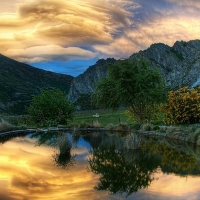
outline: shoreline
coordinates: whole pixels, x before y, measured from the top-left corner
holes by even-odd
[[[50,127],[52,128],[41,129],[43,128],[28,129],[20,130],[16,130],[4,132],[0,133],[0,138],[8,136],[29,135],[27,134],[38,133],[46,133],[51,132],[70,131],[78,131],[85,132],[89,133],[94,131],[105,132],[103,131],[118,132],[124,132],[128,133],[132,131],[132,130],[121,131],[106,129],[108,128],[84,128],[68,127],[64,128]],[[179,135],[174,135],[176,136],[171,135],[171,136],[168,134],[155,131],[151,131],[137,130],[136,132],[145,136],[147,136],[159,138],[164,138],[171,139],[185,143],[194,144],[192,145],[200,146],[197,144],[197,140],[196,142],[188,141],[189,138],[187,136]]]

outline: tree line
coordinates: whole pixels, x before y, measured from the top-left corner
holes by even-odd
[[[200,87],[190,89],[188,86],[174,91],[167,87],[159,71],[150,67],[150,63],[142,59],[138,60],[128,59],[126,60],[121,60],[115,63],[109,64],[107,66],[108,75],[98,82],[97,86],[92,96],[86,94],[81,95],[78,101],[79,105],[81,102],[88,109],[86,101],[89,100],[90,107],[95,108],[102,108],[116,110],[120,107],[126,108],[126,113],[133,121],[141,123],[150,122],[158,118],[159,113],[164,113],[164,122],[167,124],[185,124],[198,123],[200,119],[200,106],[199,102],[200,98]],[[27,110],[27,112],[31,119],[34,123],[47,126],[62,124],[67,124],[68,121],[73,119],[76,105],[68,100],[66,94],[58,89],[41,89],[41,93],[38,95],[34,95],[31,103]]]

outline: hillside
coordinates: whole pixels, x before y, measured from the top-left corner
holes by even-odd
[[[187,86],[192,87],[200,85],[200,40],[193,40],[188,42],[182,41],[178,41],[171,47],[162,43],[153,44],[147,49],[133,54],[127,59],[138,59],[143,58],[150,62],[150,66],[154,69],[158,69],[161,73],[167,85],[171,86],[171,88],[178,88],[182,86]],[[69,99],[73,102],[77,100],[80,94],[92,93],[93,92],[98,81],[102,78],[106,76],[107,72],[105,66],[109,62],[117,62],[117,60],[111,59],[104,60],[102,59],[93,66],[89,67],[87,71],[75,78],[72,82],[69,93]]]
[[[70,85],[74,77],[68,75],[64,75],[51,72],[35,68],[29,65],[18,62],[0,54],[0,113],[15,114],[23,114],[26,105],[28,105],[32,97],[32,94],[36,94],[39,92],[39,88],[49,88],[54,87],[58,88],[67,93],[69,92]]]

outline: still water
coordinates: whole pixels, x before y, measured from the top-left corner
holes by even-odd
[[[34,134],[25,136],[10,138],[0,138],[0,200],[86,200],[119,200],[123,199],[146,200],[173,200],[177,199],[186,200],[195,200],[200,199],[200,150],[187,145],[180,144],[162,139],[142,138],[138,149],[126,149],[127,141],[123,137],[102,133],[94,133],[82,136],[78,134],[72,135],[68,133],[52,133]]]

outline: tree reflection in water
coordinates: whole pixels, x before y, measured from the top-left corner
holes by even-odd
[[[124,193],[128,196],[133,193],[137,192],[139,189],[143,189],[148,187],[154,179],[154,173],[158,171],[162,170],[162,172],[167,174],[171,173],[176,174],[180,176],[195,175],[195,176],[200,175],[200,157],[196,150],[186,145],[180,144],[180,145],[164,140],[144,139],[139,149],[131,150],[133,149],[119,149],[119,145],[113,142],[110,146],[108,145],[103,145],[93,147],[90,151],[91,155],[88,159],[89,163],[88,170],[96,174],[100,174],[99,183],[95,187],[95,189],[100,190],[106,190],[113,194],[120,193],[120,194]]]
[[[90,152],[91,154],[88,158],[89,163],[88,170],[96,174],[100,174],[99,182],[94,189],[101,190],[106,190],[113,194],[120,193],[120,194],[124,193],[128,196],[136,192],[140,189],[143,189],[148,187],[154,179],[154,172],[161,169],[163,173],[173,173],[181,176],[194,175],[200,175],[200,154],[194,149],[189,146],[181,144],[179,145],[171,141],[145,137],[139,138],[132,135],[128,138],[118,137],[115,135],[110,135],[103,133],[92,133],[82,136],[81,138],[90,143],[91,148]],[[58,132],[54,133],[45,133],[33,135],[33,136],[37,137],[39,145],[45,143],[55,148],[55,153],[53,156],[54,163],[59,167],[66,169],[68,169],[75,164],[75,155],[71,155],[71,149],[77,146],[80,137],[79,133],[71,135],[64,132],[62,133]]]
[[[154,179],[153,176],[153,172],[155,172],[159,164],[160,160],[157,156],[153,156],[150,154],[145,154],[139,150],[125,150],[117,151],[114,143],[109,147],[105,148],[104,146],[100,146],[100,147],[89,151],[92,155],[88,158],[89,164],[88,170],[100,175],[99,183],[94,189],[101,190],[106,190],[113,194],[120,193],[120,194],[124,193],[128,196],[133,193],[138,191],[138,190],[143,188],[147,188]]]
[[[160,165],[161,168],[164,173],[174,173],[178,175],[185,176],[190,175],[188,174],[195,175],[200,175],[200,164],[199,166],[200,160],[199,156],[196,152],[195,154],[195,149],[190,146],[181,144],[180,145],[176,144],[173,144],[173,142],[163,141],[157,141],[149,140],[148,142],[144,143],[141,147],[142,151],[147,152],[147,151],[152,155],[160,155],[161,158]]]
[[[10,134],[4,135],[5,136],[0,135],[0,143],[4,144],[5,143],[10,140],[16,137],[21,137],[22,139],[25,135],[29,135],[26,133],[19,133],[15,135]]]

